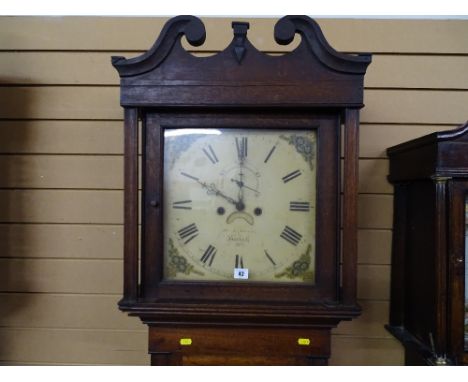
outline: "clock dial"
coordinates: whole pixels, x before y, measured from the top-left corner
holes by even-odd
[[[164,276],[166,280],[254,282],[289,282],[314,284],[315,280],[316,153],[316,130],[219,129],[166,129],[164,150]],[[236,274],[248,275],[248,279],[236,279]],[[240,268],[249,272],[239,272]]]

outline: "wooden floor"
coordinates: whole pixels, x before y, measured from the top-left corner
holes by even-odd
[[[0,17],[0,221],[0,364],[148,364],[146,328],[135,318],[128,318],[115,307],[122,289],[122,171],[123,131],[117,74],[110,64],[111,55],[134,56],[149,48],[162,28],[165,19],[85,17]],[[359,222],[359,297],[364,313],[358,320],[343,323],[333,332],[331,365],[399,365],[403,363],[402,347],[384,329],[388,314],[393,189],[386,180],[388,161],[384,152],[387,147],[434,131],[451,129],[468,119],[468,22],[453,20],[327,20],[318,20],[331,46],[345,52],[372,52],[374,56],[366,77],[365,104],[361,120]],[[199,55],[214,54],[225,47],[232,37],[231,19],[204,19],[207,26],[207,42],[192,53]],[[291,47],[277,46],[272,38],[274,19],[253,19],[248,34],[254,45],[269,54],[280,54]]]

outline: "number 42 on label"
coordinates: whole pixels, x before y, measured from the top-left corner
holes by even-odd
[[[234,275],[233,273],[234,279],[248,279],[249,274],[249,270],[245,268],[234,268]]]

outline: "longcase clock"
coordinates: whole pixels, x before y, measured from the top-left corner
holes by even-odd
[[[225,50],[210,57],[198,57],[185,50],[181,43],[183,35],[193,47],[205,41],[205,27],[197,17],[179,16],[168,21],[151,50],[136,58],[113,57],[112,62],[121,77],[121,103],[125,112],[125,198],[124,295],[119,304],[120,309],[140,318],[149,328],[149,351],[153,365],[242,364],[326,365],[330,356],[330,331],[342,320],[349,320],[361,314],[356,300],[357,188],[359,110],[363,105],[363,78],[371,58],[369,54],[347,55],[336,52],[326,41],[317,23],[305,16],[286,16],[277,22],[273,36],[279,44],[287,45],[300,33],[301,43],[291,52],[278,57],[259,52],[247,39],[248,22],[232,22],[233,40]],[[141,167],[138,160],[139,128],[141,124],[142,156]],[[142,179],[141,202],[138,191],[139,175]]]

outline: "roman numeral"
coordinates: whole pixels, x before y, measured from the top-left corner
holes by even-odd
[[[302,235],[297,232],[293,229],[286,225],[283,231],[280,236],[280,237],[284,239],[290,243],[295,246],[299,243],[302,237]]]
[[[267,155],[264,161],[264,163],[267,163],[271,156],[275,150],[276,149],[276,145],[274,146],[273,146]]]
[[[182,175],[191,179],[196,180],[194,181],[199,181],[199,178],[196,177],[191,175],[184,172],[181,172],[181,176]]]
[[[267,258],[272,264],[272,265],[276,266],[276,263],[275,262],[266,250],[264,250],[265,255]]]
[[[209,245],[205,251],[203,255],[200,260],[205,264],[206,264],[209,266],[211,266],[215,257],[217,251],[216,248],[211,245]]]
[[[308,202],[291,201],[290,204],[290,211],[301,211],[308,212],[310,209],[310,203]]]
[[[218,163],[219,161],[211,145],[209,145],[207,151],[204,147],[203,150],[203,151],[210,161],[214,164]]]
[[[183,243],[185,244],[189,243],[193,239],[198,236],[198,228],[197,228],[195,223],[193,223],[179,230],[178,233],[181,240],[183,240],[188,239]]]
[[[283,182],[286,183],[298,177],[302,174],[300,170],[296,170],[286,175],[282,178]]]
[[[244,265],[242,256],[236,255],[235,260],[235,268],[244,268]]]
[[[191,210],[192,208],[190,204],[193,202],[190,200],[182,200],[184,201],[179,201],[173,202],[172,206],[174,209],[178,209]]]
[[[237,138],[236,136],[236,146],[239,160],[244,160],[247,156],[248,149],[247,142],[247,137]]]

